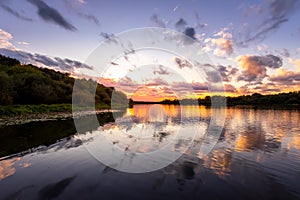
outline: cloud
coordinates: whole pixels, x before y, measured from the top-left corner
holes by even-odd
[[[4,4],[1,4],[0,2],[0,7],[2,7],[2,9],[6,11],[16,17],[23,20],[28,21],[33,21],[33,19],[27,17],[22,15],[18,12],[15,10],[14,10],[10,7]]]
[[[238,80],[242,80],[251,82],[260,80],[265,77],[266,77],[266,68],[271,68],[275,69],[281,67],[282,65],[282,60],[280,57],[272,55],[261,56],[247,55],[242,55],[237,58],[237,62],[239,66],[243,69],[242,76],[239,77]]]
[[[175,12],[179,7],[179,5],[177,5],[173,8],[173,12]]]
[[[91,70],[93,69],[93,67],[85,64],[78,61],[69,59],[67,58],[64,59],[56,57],[54,58],[57,63],[57,65],[61,68],[59,69],[69,70],[75,68],[83,68]]]
[[[263,93],[264,94],[269,93],[280,92],[281,90],[280,88],[276,87],[272,84],[262,84],[264,85],[260,85],[253,88],[253,92]]]
[[[78,3],[82,4],[86,4],[87,2],[87,0],[76,0]]]
[[[82,7],[88,2],[85,0],[63,0],[68,10],[73,11],[80,17],[84,19],[92,22],[98,26],[100,26],[100,22],[96,16],[90,13],[87,13],[82,10]]]
[[[295,69],[299,71],[300,71],[300,59],[295,59],[289,58],[288,61],[292,64],[293,64]]]
[[[187,22],[182,18],[180,18],[175,24],[175,28],[179,30],[180,30],[184,29],[187,24]]]
[[[98,19],[95,15],[87,13],[79,12],[77,12],[78,15],[83,18],[93,22],[94,23],[99,26],[100,26],[100,23]]]
[[[196,39],[195,36],[196,33],[194,28],[191,27],[187,27],[184,31],[183,33],[187,36],[195,40]]]
[[[17,44],[24,45],[29,45],[29,43],[28,42],[20,41],[21,42],[17,42]]]
[[[209,64],[204,64],[205,67],[213,68],[217,70],[216,72],[215,70],[211,71],[207,70],[206,72],[207,78],[208,81],[212,83],[218,83],[222,81],[227,82],[228,82],[232,81],[234,77],[238,75],[239,70],[237,68],[230,66],[230,65],[226,67],[222,65],[213,66]]]
[[[241,94],[249,94],[258,93],[267,94],[271,94],[279,92],[285,92],[296,91],[300,89],[299,84],[299,82],[292,81],[288,82],[269,82],[258,84],[260,85],[250,83],[245,85],[238,89]],[[277,70],[279,71],[279,72],[283,70],[281,69]],[[279,75],[277,74],[278,75],[273,75],[275,76]]]
[[[140,87],[142,86],[135,81],[130,78],[131,77],[126,76],[126,77],[120,79],[116,82],[116,86],[115,87],[122,91],[123,91],[127,93],[132,93],[136,91],[136,90]]]
[[[77,30],[75,26],[74,26],[70,23],[55,9],[49,6],[44,2],[40,0],[26,0],[29,2],[33,5],[38,9],[38,15],[45,21],[54,23],[68,30],[74,31]]]
[[[207,92],[208,91],[208,87],[206,83],[194,82],[191,84],[193,89],[197,92]]]
[[[169,84],[170,85],[169,89],[175,93],[178,98],[185,98],[193,96],[195,97],[198,95],[196,94],[208,92],[208,87],[206,83],[194,82],[191,83],[187,82],[174,82]]]
[[[150,19],[151,21],[155,23],[155,25],[162,28],[166,28],[166,24],[160,19],[159,18],[156,14],[155,14],[151,16]]]
[[[245,33],[245,39],[239,44],[245,44],[252,41],[260,41],[264,39],[269,33],[278,29],[281,25],[289,20],[289,16],[294,12],[299,5],[299,1],[297,0],[269,0],[271,1],[266,1],[266,4],[257,5],[256,8],[258,9],[250,10],[249,8],[249,12],[251,12],[256,15],[261,19],[259,24],[254,25],[253,29],[254,30],[249,32]],[[252,20],[254,19],[251,16]]]
[[[224,90],[229,93],[236,93],[237,91],[237,90],[233,85],[229,84],[224,84]]]
[[[4,48],[15,49],[15,48],[11,42],[9,41],[14,37],[11,34],[1,29],[0,30],[0,48]]]
[[[222,65],[219,65],[215,67],[218,69],[218,70],[222,78],[222,81],[228,82],[232,81],[235,76],[238,75],[239,70],[237,68],[230,66],[230,65],[226,67]]]
[[[207,26],[209,25],[206,23],[201,22],[200,16],[199,15],[197,11],[195,9],[193,13],[196,21],[196,27],[194,28],[200,28],[201,29],[206,27]]]
[[[207,77],[207,81],[210,82],[214,83],[221,82],[221,77],[219,73],[214,71],[209,71],[205,73],[207,74],[205,75],[209,76]]]
[[[274,82],[283,84],[288,85],[293,84],[291,85],[298,84],[299,86],[300,82],[300,72],[296,72],[283,69],[279,69],[277,74],[270,76],[269,80]]]
[[[207,45],[203,48],[209,51],[213,47],[215,48],[213,52],[214,54],[215,55],[220,56],[222,57],[231,55],[233,52],[233,45],[232,34],[226,31],[229,29],[225,28],[218,32],[213,35],[215,37],[211,38],[207,38],[204,42]]]
[[[148,82],[144,85],[149,86],[167,86],[168,84],[169,83],[165,80],[159,77],[158,78],[150,79],[149,82]]]
[[[288,50],[284,48],[280,54],[285,57],[290,57],[290,54]]]
[[[257,50],[260,52],[268,52],[266,51],[270,48],[265,44],[261,44],[257,45]]]
[[[114,34],[104,33],[106,32],[101,32],[100,35],[109,42],[111,42],[117,44],[118,44],[118,42],[115,35]]]
[[[174,60],[177,65],[180,69],[186,68],[187,67],[188,68],[192,68],[192,66],[187,60],[176,57],[175,56]]]
[[[164,75],[169,75],[170,73],[168,70],[164,69],[165,68],[161,65],[160,64],[158,69],[153,71],[153,74]]]
[[[111,78],[106,78],[102,77],[97,81],[100,83],[104,85],[104,86],[111,87],[115,87],[117,83],[117,81],[115,79]]]
[[[91,70],[94,68],[91,66],[89,66],[85,64],[78,61],[73,60],[66,58],[62,59],[57,57],[54,58],[47,56],[39,54],[33,54],[26,52],[3,48],[0,48],[0,53],[7,56],[15,58],[26,64],[33,64],[42,67],[46,67],[65,72],[65,71],[69,72],[73,72],[77,69],[87,69]]]

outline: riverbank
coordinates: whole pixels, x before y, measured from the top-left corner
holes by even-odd
[[[72,104],[53,104],[49,105],[43,104],[38,105],[16,105],[4,106],[0,106],[0,126],[20,124],[36,121],[40,121],[55,120],[73,118],[72,108]],[[107,112],[111,112],[109,105],[96,105],[96,113]],[[82,111],[78,108],[78,112],[83,112],[82,115],[88,115],[94,113],[91,111],[86,111],[89,109],[81,108]]]

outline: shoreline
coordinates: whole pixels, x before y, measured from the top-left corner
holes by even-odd
[[[18,115],[4,116],[0,116],[0,127],[3,126],[18,125],[32,122],[41,121],[62,120],[64,120],[74,118],[74,116],[79,117],[88,116],[88,115],[104,113],[109,112],[118,112],[118,110],[104,109],[100,109],[102,110],[90,111],[77,111],[73,113],[72,111],[51,112],[37,113],[29,113]]]

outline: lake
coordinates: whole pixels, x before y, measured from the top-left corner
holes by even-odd
[[[233,107],[212,109],[208,107],[164,105],[138,105],[123,111],[101,113],[97,114],[98,124],[93,123],[90,118],[94,116],[85,116],[79,119],[77,123],[85,124],[78,134],[72,119],[45,121],[0,127],[0,186],[0,199],[300,199],[300,111],[294,110],[252,109]],[[225,115],[224,120],[214,119],[214,115]],[[209,131],[212,122],[215,126]]]

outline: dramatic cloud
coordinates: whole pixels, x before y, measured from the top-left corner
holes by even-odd
[[[239,77],[238,80],[243,80],[251,82],[252,81],[256,81],[260,80],[265,77],[266,77],[266,68],[278,68],[282,66],[282,59],[278,57],[273,55],[259,56],[248,55],[238,56],[237,61],[238,65],[243,69],[242,76]]]
[[[32,54],[27,52],[21,51],[13,50],[2,48],[0,48],[0,54],[2,54],[19,60],[23,63],[35,64],[36,65],[43,67],[47,67],[52,68],[56,70],[66,72],[64,71],[73,72],[77,69],[81,69],[82,68],[91,70],[94,68],[78,61],[72,60],[67,58],[63,59],[58,57],[52,58],[51,57],[39,54]]]
[[[289,17],[299,5],[299,1],[297,0],[269,0],[271,1],[266,1],[266,4],[263,4],[250,7],[249,12],[251,12],[259,17],[260,17],[260,24],[254,25],[253,30],[253,31],[246,33],[245,34],[245,38],[241,43],[241,44],[245,44],[251,41],[260,40],[265,39],[266,35],[275,30],[279,28],[283,23],[287,22]],[[251,9],[254,8],[256,9]]]
[[[151,16],[150,19],[151,21],[155,23],[155,25],[162,28],[166,28],[166,24],[160,19],[159,18],[156,14],[155,14]]]
[[[76,27],[75,27],[70,23],[55,9],[49,6],[44,2],[40,0],[26,0],[29,2],[33,5],[37,7],[38,11],[38,15],[45,21],[54,23],[68,30],[74,31],[77,30]]]
[[[169,75],[170,73],[168,70],[164,69],[165,68],[161,65],[159,65],[158,69],[153,71],[153,74],[164,75]]]
[[[177,65],[180,69],[187,68],[185,67],[189,68],[192,68],[192,65],[186,60],[180,59],[182,58],[175,57],[174,60]]]
[[[14,37],[11,34],[1,29],[0,30],[0,48],[5,48],[14,49],[14,48],[11,42],[9,41]]]
[[[28,21],[33,21],[33,19],[27,17],[22,15],[18,12],[15,10],[14,10],[10,7],[4,4],[1,4],[0,2],[0,7],[4,10],[16,17],[23,20]]]

